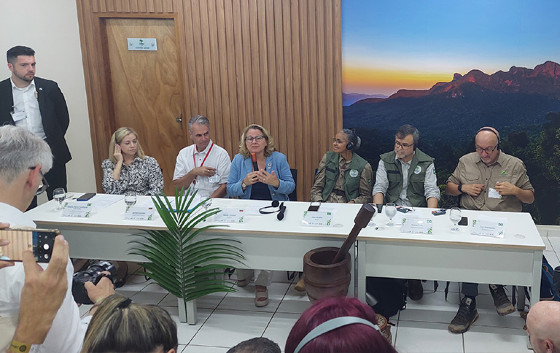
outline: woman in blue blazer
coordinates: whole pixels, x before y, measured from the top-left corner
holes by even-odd
[[[239,146],[239,152],[234,158],[231,165],[227,186],[228,196],[246,199],[288,201],[288,196],[296,187],[285,155],[275,151],[273,140],[265,128],[256,124],[251,124],[244,129]],[[255,281],[255,304],[258,308],[269,304],[267,287],[271,284],[271,272],[265,270],[237,269],[237,285],[244,288],[254,275]],[[255,163],[258,168],[253,168]]]
[[[246,199],[271,200],[288,201],[288,195],[295,189],[295,184],[285,155],[275,151],[274,143],[268,132],[263,126],[252,124],[244,129],[239,146],[239,152],[234,158],[231,165],[227,187],[228,196]],[[258,166],[258,170],[254,170],[252,159],[254,153]]]

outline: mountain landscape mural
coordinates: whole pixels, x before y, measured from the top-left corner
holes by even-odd
[[[521,127],[538,127],[544,123],[546,113],[553,111],[560,111],[560,66],[557,62],[548,61],[531,69],[513,66],[508,72],[499,71],[490,75],[474,69],[464,75],[454,74],[452,81],[435,83],[429,90],[400,90],[387,98],[369,98],[358,101],[343,109],[345,127],[361,127],[383,131],[395,131],[401,124],[410,123],[417,127],[427,139],[432,136],[440,141],[453,142],[460,138],[470,137],[472,133],[482,126],[488,125],[495,126],[505,133],[517,130]]]
[[[474,134],[481,126],[495,126],[501,133],[504,152],[517,156],[525,162],[532,183],[537,191],[535,204],[526,207],[537,223],[545,224],[560,224],[560,131],[560,65],[553,61],[547,61],[532,68],[512,66],[508,71],[498,71],[489,75],[475,68],[464,75],[455,73],[450,82],[437,82],[427,90],[412,90],[402,89],[386,98],[365,98],[343,108],[344,127],[356,129],[363,141],[359,154],[368,160],[375,170],[381,154],[393,149],[394,133],[401,124],[412,124],[420,130],[421,135],[420,148],[435,158],[439,185],[443,187],[448,177],[455,167],[460,156],[474,150]],[[455,198],[444,196],[442,200],[443,206],[458,202]]]

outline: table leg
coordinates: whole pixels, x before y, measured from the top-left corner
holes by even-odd
[[[531,306],[535,305],[540,299],[540,285],[541,281],[542,261],[543,254],[542,250],[534,252],[533,276],[533,282],[530,290],[531,296]]]
[[[357,296],[360,301],[366,303],[366,277],[365,273],[366,263],[365,253],[366,247],[364,241],[356,241],[355,245],[356,243],[357,271],[358,291]]]

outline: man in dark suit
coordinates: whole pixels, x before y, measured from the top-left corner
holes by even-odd
[[[48,198],[52,200],[53,190],[61,187],[67,190],[66,163],[71,160],[71,155],[64,136],[69,125],[69,115],[65,99],[56,82],[40,78],[35,76],[35,50],[24,46],[16,46],[7,51],[8,68],[12,73],[11,77],[0,82],[0,125],[10,124],[24,127],[45,140],[51,148],[54,158],[54,163],[52,168],[45,176],[48,183],[47,194]],[[31,206],[32,208],[37,204],[35,198]]]

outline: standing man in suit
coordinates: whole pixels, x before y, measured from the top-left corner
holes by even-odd
[[[61,187],[67,190],[66,163],[71,160],[71,155],[64,136],[69,126],[69,115],[65,99],[56,82],[40,78],[35,76],[35,51],[29,47],[21,46],[15,46],[7,51],[8,68],[12,73],[11,77],[0,82],[0,125],[11,124],[25,128],[46,141],[51,148],[54,158],[52,169],[45,176],[48,183],[47,194],[48,198],[52,200],[53,190]],[[36,198],[30,207],[36,206]]]

